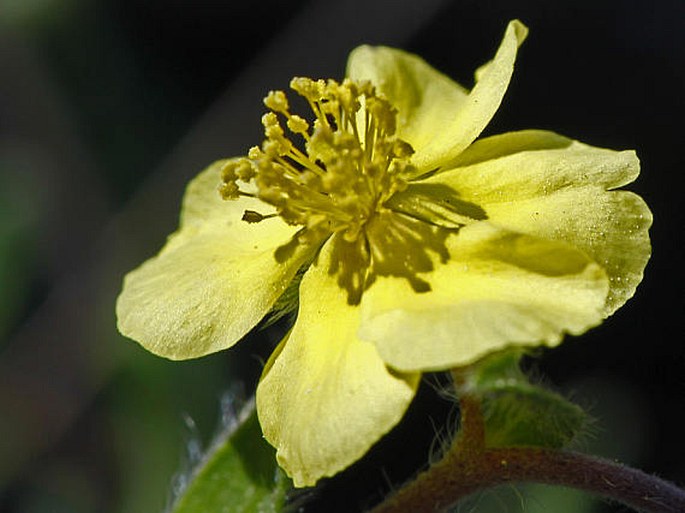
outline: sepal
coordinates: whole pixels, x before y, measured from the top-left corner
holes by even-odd
[[[557,393],[531,382],[521,369],[520,364],[522,353],[518,351],[505,351],[490,356],[469,367],[463,375],[465,379],[458,389],[480,398],[485,425],[485,447],[511,447],[534,446],[552,448],[562,448],[571,443],[589,422],[589,418],[584,410]]]

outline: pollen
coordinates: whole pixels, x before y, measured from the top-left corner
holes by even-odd
[[[270,91],[263,101],[269,111],[262,117],[265,139],[259,147],[253,147],[246,157],[234,160],[224,166],[219,191],[224,199],[230,200],[245,196],[253,196],[274,207],[277,215],[290,225],[302,226],[298,239],[302,244],[336,233],[349,243],[357,242],[369,222],[384,211],[386,202],[396,193],[405,189],[413,169],[409,161],[414,151],[409,144],[396,136],[397,110],[367,82],[320,80],[297,77],[290,82],[291,89],[301,96],[312,111],[311,121],[292,113],[287,95],[282,91]],[[273,216],[250,211],[242,218],[252,224]]]

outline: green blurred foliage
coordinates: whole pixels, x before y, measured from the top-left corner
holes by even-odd
[[[0,0],[0,12],[2,15],[0,22],[6,26],[28,31],[39,31],[67,19],[73,14],[72,11],[81,0]]]
[[[7,145],[0,145],[0,350],[4,340],[16,323],[20,314],[24,313],[35,273],[36,249],[42,212],[42,206],[45,195],[31,170],[37,162],[27,149],[14,148]]]

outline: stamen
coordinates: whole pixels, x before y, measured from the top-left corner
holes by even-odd
[[[307,121],[299,116],[293,115],[288,118],[287,124],[288,128],[294,133],[299,134],[303,136],[307,139],[309,138],[309,134],[307,133],[309,129],[309,125]]]
[[[270,109],[275,112],[283,113],[287,113],[289,110],[289,106],[286,95],[283,91],[270,91],[264,99],[264,104]]]
[[[257,223],[263,220],[268,218],[275,217],[277,214],[264,215],[252,210],[245,210],[241,220],[251,223]]]
[[[255,183],[256,197],[276,208],[276,214],[265,215],[252,211],[246,211],[243,220],[257,223],[278,214],[287,224],[302,226],[297,238],[299,243],[306,244],[332,233],[341,233],[348,242],[357,241],[371,217],[385,208],[384,204],[393,194],[406,188],[412,169],[409,159],[414,152],[408,143],[396,137],[396,110],[383,98],[379,96],[369,82],[355,82],[346,78],[342,83],[297,77],[290,82],[291,88],[306,100],[314,115],[313,123],[291,112],[289,100],[283,91],[270,91],[263,101],[270,111],[262,117],[265,139],[260,147],[251,148],[247,157],[227,163],[222,171],[221,195],[227,200],[254,194],[246,192],[244,184]],[[303,145],[297,147],[285,133],[284,125],[291,134],[303,137]]]

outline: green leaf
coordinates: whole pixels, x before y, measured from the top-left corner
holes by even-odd
[[[519,366],[520,352],[512,351],[491,356],[475,366],[469,371],[468,382],[469,390],[481,398],[485,423],[485,442],[488,447],[534,446],[560,448],[569,444],[586,424],[588,417],[580,407],[570,402],[561,395],[530,382]]]
[[[275,513],[281,511],[284,505],[286,492],[290,489],[290,481],[279,468],[276,462],[274,449],[263,439],[253,402],[250,402],[241,413],[235,427],[229,430],[213,445],[195,470],[188,485],[170,510],[170,513]]]

